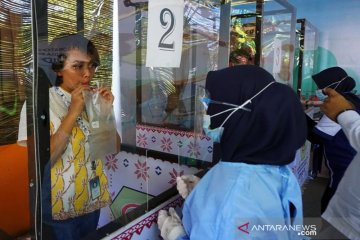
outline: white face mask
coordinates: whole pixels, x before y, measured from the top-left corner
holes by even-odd
[[[229,118],[237,111],[241,109],[241,110],[248,111],[252,111],[244,106],[248,105],[256,96],[257,96],[272,84],[276,82],[271,82],[256,94],[254,96],[247,100],[241,105],[240,106],[228,103],[215,101],[214,100],[206,99],[207,103],[213,103],[233,106],[233,108],[228,109],[213,115],[212,116],[208,115],[204,115],[203,118],[203,129],[206,135],[211,138],[213,142],[220,143],[220,140],[222,136],[224,129],[223,125],[224,125]],[[230,111],[232,111],[231,112],[220,126],[214,129],[210,129],[211,119],[213,117],[220,115]]]

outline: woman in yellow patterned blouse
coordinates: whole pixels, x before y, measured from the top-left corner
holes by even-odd
[[[101,208],[107,206],[111,200],[107,186],[107,180],[101,159],[92,160],[88,141],[90,128],[85,106],[84,92],[98,92],[108,105],[112,105],[114,98],[113,94],[106,88],[93,89],[89,85],[100,63],[98,53],[93,43],[79,34],[72,34],[55,38],[49,46],[49,51],[54,58],[51,66],[57,76],[55,85],[49,89],[50,113],[50,148],[51,152],[50,162],[45,169],[43,189],[43,220],[44,224],[43,239],[56,239],[77,240],[82,238],[96,229],[98,222]]]

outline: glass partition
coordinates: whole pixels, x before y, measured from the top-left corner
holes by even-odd
[[[30,188],[30,209],[20,210],[25,216],[17,229],[5,229],[6,221],[1,222],[0,229],[11,235],[23,230],[31,230],[34,236],[41,237],[41,213],[48,211],[41,200],[50,195],[53,200],[51,211],[57,210],[56,216],[60,219],[76,213],[79,199],[83,201],[79,211],[83,211],[93,199],[108,194],[111,203],[102,205],[98,227],[100,232],[110,233],[108,223],[120,221],[123,225],[131,221],[121,222],[138,208],[137,217],[147,218],[149,210],[154,208],[152,200],[175,187],[176,177],[188,174],[196,174],[213,165],[217,159],[213,142],[202,133],[201,111],[198,98],[203,94],[207,72],[223,67],[223,56],[235,65],[240,51],[246,54],[248,64],[259,64],[274,75],[277,81],[291,85],[293,80],[294,29],[295,11],[287,2],[279,0],[262,2],[254,1],[184,1],[184,7],[180,67],[146,67],[149,11],[147,2],[83,0],[79,1],[33,0],[19,0],[0,3],[1,44],[0,61],[0,108],[1,154],[10,154],[6,161],[2,161],[5,169],[13,164],[7,161],[18,159],[22,170],[28,173],[18,189],[26,189],[26,195],[19,206],[27,206],[24,202]],[[65,76],[60,70],[66,67],[65,61],[68,56],[61,53],[63,49],[52,42],[65,34],[75,34],[85,37],[93,43],[97,52],[77,65],[69,65],[67,69],[83,75],[89,71],[93,74],[87,90],[91,91],[100,87],[110,88],[115,98],[111,111],[111,131],[96,144],[92,140],[101,121],[93,121],[90,112],[97,103],[91,102],[95,95],[90,96],[90,109],[86,103],[86,112],[83,118],[89,123],[77,119],[77,130],[81,129],[89,137],[80,136],[80,143],[89,144],[90,153],[84,160],[73,164],[77,155],[83,154],[83,148],[72,147],[77,132],[71,131],[70,141],[60,150],[71,148],[77,153],[66,159],[61,154],[53,166],[49,163],[54,155],[50,142],[50,135],[54,135],[59,124],[65,117],[62,111],[68,110],[66,88],[60,95],[57,89],[59,78]],[[97,170],[97,166],[102,166],[101,180],[89,177],[80,180],[76,186],[83,190],[80,195],[71,196],[61,202],[69,189],[73,189],[78,175]],[[49,91],[63,100],[66,108],[56,105],[56,110],[51,108],[55,101],[49,98]],[[115,134],[121,136],[121,150],[109,153],[108,147],[116,143]],[[109,190],[105,193],[95,188],[99,183]],[[57,124],[53,117],[58,113],[60,117]],[[231,20],[228,6],[231,2],[232,8]],[[62,61],[62,66],[57,70],[57,61]],[[162,198],[156,204],[160,206],[166,199]],[[78,197],[84,192],[88,192],[87,197]],[[15,185],[5,186],[7,192]],[[48,192],[44,190],[45,183],[49,185]],[[173,200],[179,205],[183,202],[178,199]],[[230,20],[232,25],[224,30]],[[73,167],[74,173],[66,172]],[[19,216],[10,211],[10,216]]]
[[[319,107],[314,106],[311,101],[316,101],[315,91],[317,88],[315,83],[312,79],[312,75],[316,73],[315,70],[317,61],[318,39],[318,32],[315,26],[313,26],[307,19],[298,19],[297,21],[296,40],[294,78],[294,89],[296,89],[302,101],[310,101],[310,104],[305,107],[305,113],[310,117],[316,120],[320,118],[321,114]],[[317,176],[319,165],[317,158],[308,156],[308,175],[313,178]],[[316,144],[312,144],[307,141],[308,148],[313,151],[317,151],[321,148]],[[310,155],[310,151],[306,154]]]
[[[20,115],[24,116],[29,115],[29,119],[28,123],[29,131],[32,131],[32,120],[31,118],[33,110],[31,106],[33,101],[32,93],[33,89],[32,72],[33,68],[32,63],[32,45],[31,7],[30,0],[20,0],[16,1],[1,1],[0,4],[0,118],[0,154],[1,158],[0,163],[1,175],[0,180],[1,201],[0,210],[1,214],[0,221],[0,233],[1,237],[8,239],[14,239],[18,237],[25,237],[30,230],[32,225],[34,215],[31,213],[30,204],[35,201],[34,195],[29,196],[29,172],[30,162],[33,161],[33,156],[28,153],[23,141],[18,142],[18,139],[22,140],[24,133],[26,138],[26,122],[21,123],[21,130],[19,127]],[[28,104],[25,104],[25,99]]]
[[[295,62],[298,67],[297,77],[297,88],[300,92],[301,96],[304,100],[312,100],[315,96],[316,85],[311,76],[315,74],[315,70],[317,61],[318,37],[318,32],[317,28],[306,19],[298,19],[297,22],[296,41],[297,39],[297,57],[295,58],[296,62]]]
[[[281,0],[257,1],[245,1],[240,0],[231,2],[232,8],[231,14],[232,18],[232,27],[230,30],[230,36],[237,36],[230,39],[230,61],[229,65],[246,64],[255,64],[262,67],[274,76],[276,81],[292,87],[296,92],[298,84],[298,79],[297,68],[303,63],[307,65],[305,69],[301,70],[305,77],[309,77],[309,74],[312,70],[314,55],[309,52],[306,53],[301,51],[306,59],[300,63],[293,60],[298,58],[298,45],[301,38],[295,37],[296,21],[296,9],[286,1]],[[308,177],[308,168],[310,143],[306,143],[298,152],[293,162],[289,165],[298,179],[301,186]],[[315,40],[315,35],[309,33],[309,39],[305,42],[309,48],[314,47],[310,42]],[[294,68],[294,62],[296,63]]]
[[[274,78],[278,81],[287,85],[293,86],[293,65],[295,42],[295,35],[296,13],[295,8],[285,1],[266,1],[264,5],[263,14],[262,37],[262,49],[261,66],[273,74]]]
[[[121,64],[121,82],[123,91],[122,98],[124,102],[132,100],[134,104],[125,104],[124,114],[126,119],[136,115],[136,123],[144,125],[187,132],[192,132],[194,129],[194,110],[195,90],[196,86],[204,86],[204,82],[208,71],[217,69],[217,58],[218,46],[217,41],[219,37],[219,8],[213,5],[209,2],[205,3],[200,2],[192,3],[185,3],[183,43],[180,67],[176,68],[171,68],[157,67],[151,68],[145,66],[146,41],[147,37],[147,9],[137,7],[136,15],[126,17],[133,19],[135,24],[125,23],[120,19],[120,40],[124,30],[133,38],[127,41],[127,49],[120,48]],[[129,139],[135,139],[130,137],[123,140],[134,146],[135,141],[130,142]],[[133,110],[127,108],[137,106],[135,115]],[[137,146],[141,146],[140,142],[136,141]],[[133,92],[132,96],[128,95]]]
[[[61,115],[64,109],[54,103],[52,94],[66,103],[66,90],[62,84],[63,95],[57,87],[60,75],[64,80],[64,74],[56,68],[57,61],[63,61],[63,69],[68,55],[61,53],[62,47],[54,45],[59,36],[75,34],[83,36],[93,43],[99,55],[99,60],[91,58],[89,69],[94,71],[90,85],[92,89],[101,86],[110,89],[115,97],[113,107],[116,129],[112,132],[121,135],[121,151],[103,154],[100,162],[96,160],[96,167],[101,165],[105,172],[109,196],[111,203],[102,208],[98,228],[102,228],[128,214],[139,207],[148,204],[152,199],[175,186],[177,177],[186,174],[194,174],[212,165],[213,157],[213,142],[201,132],[201,119],[196,116],[199,112],[198,96],[205,83],[207,72],[217,69],[220,60],[218,56],[220,32],[220,1],[184,1],[182,54],[179,67],[146,67],[148,8],[147,2],[115,1],[97,1],[93,0],[75,1],[38,1],[36,7],[36,49],[38,96],[44,95],[43,102],[47,107],[44,118],[47,122],[39,132],[39,136],[48,136],[40,142],[45,144],[43,148],[45,152],[40,161],[44,182],[51,183],[51,191],[53,202],[52,212],[59,219],[65,218],[77,204],[78,198],[69,198],[65,201],[63,197],[81,172],[91,159],[94,152],[104,152],[107,147],[116,141],[112,138],[106,138],[96,145],[91,145],[89,157],[84,164],[80,163],[78,172],[66,179],[67,172],[77,155],[64,162],[64,156],[52,166],[50,162],[54,155],[53,151],[49,154],[51,148],[49,135],[54,136],[58,130],[52,116],[60,114],[60,120],[66,115]],[[91,121],[89,109],[85,103],[89,127],[84,129],[81,120],[77,121],[77,125],[84,132],[89,131],[89,138],[84,142],[90,144],[95,122]],[[88,71],[82,66],[69,65],[68,69],[84,74]],[[82,186],[91,195],[97,192],[85,183],[91,181],[90,176]],[[144,212],[138,212],[138,216],[148,211],[151,207],[147,206]],[[71,145],[76,136],[71,132]],[[63,191],[53,191],[63,186]],[[55,112],[51,106],[58,107]],[[46,180],[50,174],[52,180]],[[70,145],[65,145],[66,152]],[[82,154],[82,147],[77,154]],[[44,204],[41,210],[46,211]],[[41,192],[44,196],[49,192]]]
[[[20,118],[19,114],[23,103],[26,97],[26,87],[31,87],[31,54],[32,50],[31,33],[31,16],[29,12],[30,8],[30,3],[25,1],[20,1],[17,3],[1,3],[1,16],[0,20],[1,28],[1,37],[0,41],[1,45],[0,60],[0,74],[1,80],[0,91],[1,109],[0,107],[1,121],[0,125],[1,137],[0,143],[3,145],[15,143],[17,142],[18,123]]]
[[[112,77],[112,60],[113,54],[112,50],[113,28],[112,29],[113,24],[112,20],[113,14],[113,5],[112,1],[103,2],[95,0],[73,1],[66,1],[48,0],[47,13],[48,20],[47,25],[48,37],[47,35],[46,44],[51,42],[55,37],[65,33],[69,34],[76,33],[80,33],[93,42],[98,50],[101,63],[99,68],[94,76],[93,81],[98,81],[103,85],[107,87],[111,87]],[[39,48],[39,53],[40,57],[45,56],[44,49]]]
[[[256,17],[260,15],[256,10],[256,2],[249,3],[248,1],[233,1],[232,4],[231,18],[230,41],[230,51],[229,64],[230,66],[244,64],[255,64],[256,44],[257,42],[259,45],[259,39],[256,39]]]
[[[252,60],[246,64],[256,64],[261,66],[272,74],[277,81],[293,87],[293,65],[294,53],[295,35],[296,13],[295,8],[286,1],[280,0],[274,0],[272,1],[232,1],[232,15],[234,26],[240,29],[238,32],[243,36],[239,39],[241,43],[238,52],[235,56],[243,55]]]
[[[53,219],[61,221],[88,213],[105,206],[109,208],[111,197],[108,187],[111,183],[109,179],[107,169],[111,169],[113,157],[117,152],[113,149],[117,142],[116,137],[117,132],[114,112],[120,110],[120,105],[114,102],[112,109],[108,103],[111,98],[105,96],[102,92],[103,87],[112,90],[112,83],[118,79],[113,70],[113,1],[86,0],[82,1],[57,1],[53,0],[45,1],[33,1],[34,18],[32,23],[34,40],[34,55],[35,71],[33,72],[35,89],[36,104],[32,106],[34,110],[36,135],[32,147],[39,152],[36,157],[37,179],[37,194],[41,195],[37,202],[36,234],[40,237],[50,239],[49,222]],[[67,130],[65,122],[71,117],[69,113],[76,105],[72,104],[74,98],[79,104],[79,97],[82,104],[81,113],[77,112],[76,118],[71,128]],[[113,95],[120,97],[114,89]]]
[[[175,185],[177,176],[198,172],[205,167],[212,164],[213,144],[210,139],[200,133],[199,128],[200,123],[196,117],[197,107],[196,103],[198,91],[204,86],[207,73],[218,68],[218,57],[220,22],[220,3],[216,1],[184,1],[183,40],[180,66],[171,68],[165,67],[146,67],[146,62],[148,15],[148,8],[147,3],[128,3],[125,7],[119,8],[120,74],[122,117],[122,135],[123,151],[120,157],[132,170],[136,178],[127,185],[131,190],[143,194],[143,202],[147,201]],[[117,187],[118,191],[134,176],[130,176]]]
[[[120,124],[122,143],[121,152],[106,163],[112,197],[112,202],[108,209],[103,209],[99,225],[103,228],[98,232],[108,234],[114,232],[106,239],[115,239],[124,236],[131,238],[134,228],[138,229],[137,234],[144,238],[158,234],[156,225],[147,221],[156,217],[158,209],[171,199],[171,203],[175,202],[177,207],[182,204],[182,199],[178,196],[172,199],[178,193],[173,191],[176,184],[176,177],[188,174],[196,174],[209,167],[213,164],[213,142],[202,133],[201,118],[197,117],[199,113],[199,95],[205,85],[206,76],[209,71],[218,69],[219,61],[220,17],[221,5],[219,1],[184,1],[183,27],[181,59],[179,67],[146,67],[146,61],[148,34],[149,11],[147,2],[137,2],[125,1],[118,3],[118,14],[114,18],[114,25],[118,24],[118,32],[119,46],[118,50],[119,82],[119,102],[121,107]],[[124,218],[129,223],[133,218],[137,218],[130,224],[125,226],[121,223]],[[150,230],[141,235],[145,223]],[[114,224],[106,224],[115,219]],[[94,234],[92,239],[97,239]]]

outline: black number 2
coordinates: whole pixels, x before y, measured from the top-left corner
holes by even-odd
[[[171,51],[174,50],[174,42],[170,43],[165,43],[166,40],[174,30],[175,23],[175,19],[173,14],[170,9],[166,8],[164,8],[160,13],[160,22],[163,27],[163,28],[167,28],[167,30],[162,36],[160,39],[158,46],[161,50]],[[170,26],[166,20],[165,22],[165,16],[168,15],[170,16]]]

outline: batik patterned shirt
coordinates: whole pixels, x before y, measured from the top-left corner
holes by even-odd
[[[110,203],[111,199],[108,190],[108,184],[106,175],[104,171],[102,161],[99,159],[94,162],[90,161],[90,152],[88,139],[89,135],[89,124],[85,110],[77,119],[77,123],[73,129],[63,153],[61,156],[51,168],[51,189],[52,215],[54,220],[63,220],[79,216],[84,214],[89,213],[106,206]],[[71,95],[63,90],[59,87],[52,87],[50,90],[50,134],[52,135],[56,133],[64,117],[66,116],[71,99]],[[95,176],[99,176],[100,190],[100,195],[93,199],[89,183]]]

